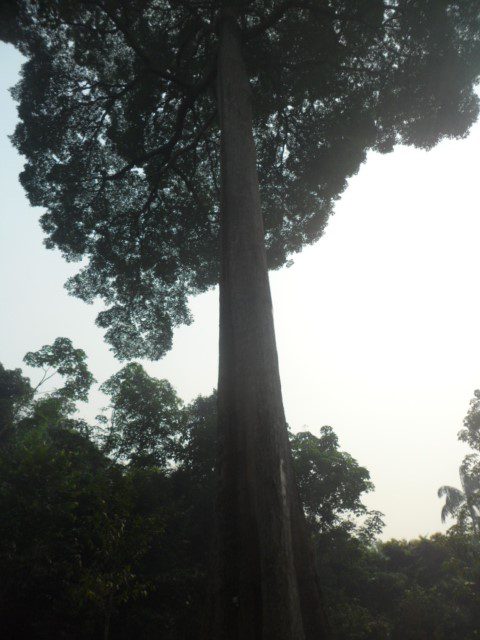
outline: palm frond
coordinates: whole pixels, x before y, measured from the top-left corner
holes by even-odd
[[[438,497],[445,497],[445,503],[442,509],[441,514],[442,523],[444,522],[448,516],[454,516],[459,508],[465,501],[466,497],[464,492],[455,487],[444,485],[438,489]]]

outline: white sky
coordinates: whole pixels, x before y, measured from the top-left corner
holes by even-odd
[[[323,239],[297,256],[293,267],[271,274],[275,317],[287,420],[295,431],[306,428],[317,434],[321,425],[330,424],[339,436],[341,446],[369,469],[377,490],[366,501],[386,515],[385,537],[414,537],[445,529],[440,522],[441,501],[435,495],[440,484],[458,484],[458,468],[465,449],[455,439],[474,389],[480,386],[479,210],[480,182],[479,175],[480,122],[465,141],[445,141],[429,152],[400,147],[386,157],[371,153],[338,204]],[[100,383],[119,368],[93,321],[100,306],[91,306],[68,296],[62,284],[77,268],[43,247],[38,218],[40,211],[30,208],[17,177],[23,162],[6,138],[16,124],[15,106],[6,90],[16,82],[21,57],[11,47],[0,45],[0,191],[2,198],[0,221],[0,360],[7,368],[21,367],[24,354],[65,335],[89,354],[89,366]],[[169,379],[186,402],[216,387],[218,319],[216,290],[192,300],[195,323],[176,332],[173,350],[160,363],[145,363],[150,374]],[[104,401],[96,390],[86,416],[93,416]]]

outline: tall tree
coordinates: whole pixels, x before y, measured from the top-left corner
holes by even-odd
[[[479,15],[476,0],[371,0],[314,2],[310,0],[134,0],[126,4],[110,0],[22,0],[8,4],[1,36],[14,42],[28,58],[16,91],[21,121],[13,139],[28,161],[21,178],[32,203],[47,208],[42,220],[48,246],[60,248],[69,260],[87,258],[87,265],[67,284],[70,291],[87,301],[100,295],[109,306],[97,319],[118,357],[160,357],[171,345],[173,326],[190,320],[186,297],[220,282],[219,451],[218,544],[213,605],[213,638],[316,639],[328,636],[293,472],[281,395],[267,268],[282,266],[290,254],[321,235],[333,204],[371,148],[387,152],[398,142],[429,147],[443,136],[464,136],[479,111],[473,88],[480,69]]]

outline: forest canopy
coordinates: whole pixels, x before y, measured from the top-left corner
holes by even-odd
[[[34,386],[19,369],[9,370],[0,365],[0,508],[3,516],[0,522],[0,618],[4,639],[59,637],[96,640],[163,637],[169,640],[195,640],[204,605],[213,510],[216,418],[216,395],[183,404],[167,381],[151,378],[139,364],[127,365],[102,385],[112,404],[95,425],[78,418],[71,403],[65,401],[65,386],[76,396],[86,373],[86,354],[63,338],[28,355],[27,361],[41,364],[48,353],[51,370],[58,371],[69,354],[77,353],[77,365],[52,379],[48,392]],[[321,427],[318,437],[307,431],[290,436],[302,499],[315,545],[329,617],[337,640],[419,640],[432,635],[440,640],[474,640],[480,624],[480,550],[477,533],[461,512],[449,533],[410,541],[378,541],[383,525],[381,514],[367,510],[362,499],[373,488],[368,471],[341,448],[332,427]],[[475,396],[465,427],[477,421],[478,400]]]

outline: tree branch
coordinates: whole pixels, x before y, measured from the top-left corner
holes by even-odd
[[[210,128],[216,117],[216,112],[213,112],[201,128],[190,142],[190,143],[170,155],[170,156],[163,165],[157,176],[155,183],[151,190],[145,205],[142,210],[141,215],[146,211],[148,211],[158,191],[161,179],[168,167],[172,165],[174,161],[180,157],[185,153],[195,148],[198,144],[202,137]]]
[[[101,8],[105,11],[106,14],[114,24],[117,29],[122,35],[126,43],[149,70],[158,75],[164,80],[168,82],[171,82],[183,88],[188,88],[188,86],[176,75],[167,69],[161,68],[151,60],[147,54],[138,43],[130,30],[126,24],[122,24],[116,15],[102,4],[100,4]]]
[[[281,4],[267,15],[256,25],[244,33],[244,41],[248,41],[257,37],[279,22],[289,10],[298,9],[298,10],[311,8],[309,5],[298,0],[289,0]]]
[[[319,1],[313,2],[310,0],[286,0],[262,19],[259,23],[244,33],[244,41],[249,41],[262,34],[267,30],[277,24],[285,15],[289,10],[307,10],[318,15],[324,15],[332,20],[349,21],[357,22],[372,29],[373,31],[373,26],[368,24],[367,22],[356,17],[339,14],[325,6],[319,6]],[[384,21],[383,26],[388,26],[388,23],[395,17],[398,12],[398,7],[388,4],[383,8],[393,13],[388,19]]]
[[[177,113],[177,117],[174,131],[172,135],[166,143],[136,158],[114,173],[103,176],[104,180],[114,180],[123,176],[129,171],[136,167],[161,154],[170,154],[178,141],[181,137],[186,117],[189,110],[193,104],[192,98],[188,97],[182,101]]]

